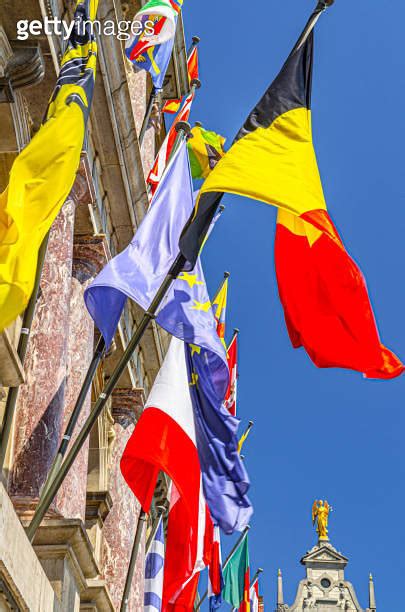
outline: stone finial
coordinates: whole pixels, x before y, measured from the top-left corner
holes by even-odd
[[[375,593],[373,577],[371,573],[370,572],[369,581],[369,608],[370,612],[374,612],[376,609],[376,604]]]
[[[281,569],[278,570],[277,587],[277,606],[279,607],[283,605],[284,604],[283,589],[283,582]]]

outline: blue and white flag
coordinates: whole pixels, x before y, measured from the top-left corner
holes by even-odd
[[[144,609],[145,612],[161,612],[162,604],[164,569],[165,550],[164,539],[163,521],[161,516],[156,533],[149,552],[148,552],[145,563]]]

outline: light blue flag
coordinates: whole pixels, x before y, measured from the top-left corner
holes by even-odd
[[[149,210],[129,246],[106,265],[85,292],[84,299],[89,312],[103,336],[107,347],[110,345],[118,325],[127,297],[131,298],[146,311],[179,253],[179,237],[192,212],[194,204],[191,175],[186,144],[184,141],[175,154],[161,180]]]
[[[144,612],[161,612],[162,606],[165,550],[164,539],[163,521],[160,517],[159,525],[150,549],[147,555],[145,563],[144,603]]]

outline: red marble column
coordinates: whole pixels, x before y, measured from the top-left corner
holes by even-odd
[[[122,477],[119,463],[126,445],[134,429],[135,424],[143,408],[144,400],[143,390],[115,389],[112,400],[112,414],[114,421],[114,428],[116,435],[111,463],[109,491],[111,495],[113,503],[111,511],[104,524],[104,540],[103,573],[116,610],[120,607],[129,561],[134,539],[136,527],[140,511],[140,507],[136,499]],[[130,612],[138,612],[143,609],[144,555],[145,538],[143,538],[134,575],[129,608]]]
[[[16,504],[22,510],[31,510],[35,505],[58,447],[63,415],[66,387],[69,311],[71,284],[75,203],[72,197],[68,198],[52,226],[41,282],[41,292],[36,309],[28,351],[25,363],[26,383],[20,387],[16,416],[11,479],[9,484],[10,492]]]
[[[104,237],[92,236],[79,236],[75,238],[73,250],[73,263],[68,330],[67,363],[67,376],[66,380],[63,431],[67,425],[92,358],[94,347],[94,325],[84,303],[84,290],[105,264],[106,258],[104,243]],[[80,518],[85,522],[88,454],[88,441],[87,441],[68,474],[56,499],[56,509],[64,516],[70,518]],[[90,412],[91,400],[90,390],[78,421],[72,441],[72,444]]]

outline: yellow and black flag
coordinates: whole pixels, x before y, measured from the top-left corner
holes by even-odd
[[[287,327],[294,347],[303,346],[317,367],[341,367],[361,371],[366,377],[391,378],[403,373],[404,368],[399,359],[381,344],[362,272],[348,254],[328,214],[312,140],[310,103],[311,99],[313,50],[313,31],[296,45],[279,74],[249,116],[230,149],[211,172],[203,185],[192,216],[181,237],[180,246],[183,255],[193,264],[198,254],[202,239],[224,192],[246,196],[275,206],[279,209],[276,236],[276,268],[280,297],[284,308]]]
[[[0,195],[0,333],[26,308],[34,286],[39,248],[68,195],[73,185],[80,160],[94,88],[97,57],[97,46],[91,22],[96,18],[98,0],[78,0],[74,16],[75,24],[62,60],[58,80],[49,104],[43,125],[25,149],[18,155],[11,169],[8,188]]]

